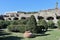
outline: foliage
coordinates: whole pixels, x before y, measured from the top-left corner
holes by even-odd
[[[7,26],[11,23],[8,21],[0,20],[0,28],[7,28]]]
[[[27,29],[32,32],[36,32],[36,29],[37,25],[36,20],[34,16],[35,15],[31,15],[31,16],[27,22],[26,26],[27,24]]]
[[[27,20],[21,19],[22,20],[18,20],[10,21],[10,25],[8,26],[8,30],[16,32],[23,32],[27,29],[24,28],[26,28],[26,24]]]
[[[19,20],[18,22],[18,20],[13,20],[15,21],[10,21],[10,24],[14,25],[18,25]]]
[[[51,20],[50,19],[47,23],[49,28],[55,28],[55,25],[53,21]]]
[[[20,19],[22,20],[17,20],[11,21],[11,23],[9,24],[15,25],[19,25],[26,24],[27,20],[25,19]]]
[[[60,28],[60,18],[57,22],[58,26],[59,30]]]
[[[48,27],[48,26],[46,21],[42,19],[43,20],[40,20],[38,21],[37,32],[42,32],[47,31]]]
[[[24,24],[25,26],[28,20],[26,19],[21,19],[19,24]]]
[[[26,25],[9,25],[8,28],[8,30],[14,32],[18,32],[22,33],[26,31],[25,30]]]

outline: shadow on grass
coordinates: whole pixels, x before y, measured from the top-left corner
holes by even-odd
[[[43,36],[47,36],[51,34],[34,34],[34,37],[33,38],[40,36],[40,37]]]
[[[12,33],[8,33],[1,31],[0,32],[0,36],[9,35]]]
[[[2,32],[1,31],[0,36],[9,35],[12,33],[6,33]]]
[[[54,31],[52,30],[46,30],[49,31]]]
[[[1,37],[0,38],[0,40],[20,40],[24,38],[22,37],[12,36],[7,36],[10,35],[11,33],[0,32],[0,36],[3,36]],[[8,35],[6,36],[8,37],[4,36],[4,35]]]
[[[47,36],[51,34],[49,34],[37,34],[34,36]]]
[[[0,29],[0,36],[9,35],[12,33],[7,33],[3,30],[5,29]]]
[[[0,38],[0,40],[19,40],[23,39],[23,37],[11,36],[10,37],[11,33],[7,33],[2,30],[0,30],[0,36],[3,36],[1,37]],[[6,35],[6,36],[5,37],[5,35]],[[8,37],[8,35],[9,35],[9,36]]]
[[[0,37],[0,40],[19,40],[24,39],[22,37],[10,36],[6,37]]]
[[[40,37],[43,36],[47,36],[51,34],[33,34],[33,36],[29,38],[34,38],[40,36]]]

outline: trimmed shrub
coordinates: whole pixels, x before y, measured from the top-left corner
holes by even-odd
[[[48,28],[47,22],[44,20],[42,19],[38,21],[37,31],[38,33],[41,32],[46,32]]]
[[[21,19],[19,24],[24,24],[25,26],[28,20],[29,19],[27,19]]]
[[[28,31],[35,32],[36,32],[37,25],[35,17],[33,15],[28,19],[24,19],[11,21],[11,23],[8,27],[8,28],[10,31],[21,32],[22,33],[28,30]]]
[[[27,21],[26,19],[23,19],[19,20],[10,21],[11,23],[9,24],[16,25],[20,25],[24,24],[25,25]]]
[[[25,32],[25,25],[9,25],[8,28],[9,31],[16,32],[21,32],[21,33]]]
[[[4,28],[8,28],[6,27],[11,24],[10,23],[9,21],[0,20],[0,29]]]
[[[55,23],[51,20],[50,19],[47,23],[49,28],[55,28]]]
[[[22,19],[20,20],[18,20],[10,21],[10,25],[8,26],[8,30],[15,32],[24,32],[26,29],[25,30],[26,26],[25,28],[27,20],[25,19],[26,20]]]
[[[14,25],[18,25],[19,24],[19,20],[13,20],[15,21],[10,21],[10,24]]]

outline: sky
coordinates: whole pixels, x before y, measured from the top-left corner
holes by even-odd
[[[56,2],[57,0],[0,0],[0,15],[7,13],[6,12],[19,11],[27,11],[25,12],[37,11],[41,10],[52,9],[56,7]],[[60,8],[60,0],[58,0],[58,4],[59,3],[58,7]]]

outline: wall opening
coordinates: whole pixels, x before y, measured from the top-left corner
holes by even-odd
[[[4,17],[9,17],[9,15],[4,15]]]
[[[11,18],[7,18],[10,20],[11,20]]]
[[[56,19],[60,19],[60,16],[57,16]]]
[[[36,17],[39,19],[37,20],[44,19],[44,17],[40,16]]]
[[[21,19],[26,19],[26,17],[21,17]]]
[[[16,17],[12,20],[18,20],[18,18]]]
[[[54,20],[54,18],[52,17],[47,17],[47,20]]]

